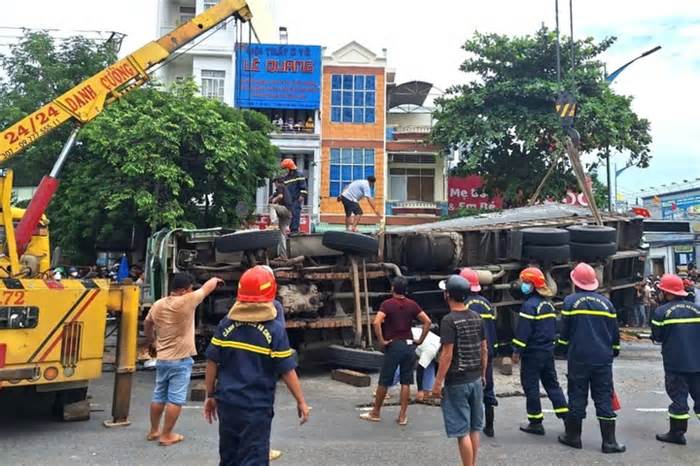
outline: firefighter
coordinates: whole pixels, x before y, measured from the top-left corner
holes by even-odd
[[[620,453],[626,450],[625,446],[617,443],[615,435],[616,415],[612,407],[613,389],[613,377],[612,370],[613,358],[619,354],[619,333],[616,311],[609,299],[596,292],[599,285],[595,270],[587,263],[580,263],[570,272],[570,277],[575,287],[575,293],[565,298],[561,314],[562,326],[558,343],[566,348],[568,355],[568,385],[569,413],[565,420],[565,434],[558,437],[561,443],[578,449],[582,448],[581,439],[582,422],[586,415],[589,385],[600,426],[603,453]]]
[[[566,400],[557,378],[554,360],[554,342],[556,338],[556,316],[554,307],[548,299],[554,294],[547,284],[543,272],[534,266],[523,270],[519,277],[521,283],[520,290],[527,297],[521,308],[513,341],[513,363],[519,363],[522,357],[520,374],[522,387],[525,393],[528,424],[520,427],[520,431],[544,436],[543,417],[540,400],[540,380],[553,406],[557,418],[564,419],[569,411]]]
[[[493,359],[495,354],[496,334],[496,325],[495,314],[492,305],[486,298],[479,294],[481,288],[477,272],[469,268],[462,268],[458,273],[470,283],[470,293],[466,300],[466,308],[479,313],[484,322],[484,326],[488,349],[488,359],[484,389],[485,423],[483,433],[489,437],[494,437],[494,408],[499,405],[494,392],[493,369]]]
[[[657,440],[682,445],[686,444],[685,434],[689,417],[688,394],[693,398],[695,415],[700,419],[700,358],[700,308],[696,304],[685,301],[686,293],[682,279],[675,275],[666,274],[661,279],[658,287],[666,303],[656,309],[652,319],[652,339],[662,344],[662,350],[666,391],[672,402],[668,409],[670,428],[668,433],[656,435]]]
[[[291,220],[290,229],[291,233],[299,233],[301,210],[308,195],[306,179],[300,170],[298,170],[295,162],[291,159],[283,159],[280,167],[287,170],[287,175],[283,178],[284,184],[288,189],[292,199]]]

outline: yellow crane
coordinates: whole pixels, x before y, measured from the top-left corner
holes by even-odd
[[[56,391],[58,406],[65,420],[85,419],[89,414],[89,404],[86,399],[88,381],[101,376],[105,339],[106,316],[109,310],[120,316],[112,413],[112,421],[105,425],[127,425],[131,392],[132,375],[135,370],[138,329],[139,289],[132,285],[115,285],[106,280],[55,280],[47,274],[49,261],[48,230],[43,214],[58,185],[57,176],[81,126],[96,118],[106,106],[147,82],[154,67],[169,58],[177,50],[233,16],[245,22],[253,17],[245,0],[222,0],[216,5],[157,40],[149,43],[79,84],[4,130],[0,134],[0,165],[60,125],[72,121],[77,125],[64,147],[50,175],[45,176],[26,211],[11,208],[12,170],[0,170],[0,208],[3,249],[0,253],[0,397],[11,390]]]

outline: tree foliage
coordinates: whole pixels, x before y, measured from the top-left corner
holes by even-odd
[[[200,97],[195,82],[187,81],[166,89],[153,85],[135,91],[105,109],[101,115],[83,128],[61,174],[61,186],[49,209],[52,239],[74,261],[91,261],[97,248],[127,249],[136,235],[143,237],[155,229],[165,227],[237,226],[239,219],[235,207],[242,201],[252,208],[257,186],[276,169],[277,149],[268,142],[272,124],[260,113],[234,109],[220,102]],[[113,45],[78,37],[60,41],[43,32],[28,32],[0,61],[5,74],[0,83],[0,123],[6,127],[105,67],[117,59]],[[35,185],[43,175],[48,174],[70,131],[68,123],[32,145],[11,162],[18,185]]]
[[[16,44],[12,45],[6,55],[0,56],[0,127],[5,128],[104,68],[116,60],[116,44],[108,41],[94,41],[81,36],[77,36],[62,40],[56,40],[49,33],[41,31],[27,31]],[[15,185],[27,186],[36,185],[43,175],[48,174],[70,132],[67,124],[32,145],[18,157],[7,165],[15,169]]]
[[[145,225],[151,231],[163,227],[186,227],[236,226],[240,220],[236,207],[240,200],[254,206],[255,192],[261,181],[275,170],[277,149],[269,143],[270,122],[262,115],[252,111],[234,109],[220,102],[198,96],[195,82],[186,81],[166,90],[148,87],[135,92],[105,110],[103,114],[84,128],[79,135],[79,146],[66,168],[63,183],[51,209],[52,232],[66,249],[87,255],[94,244],[127,243],[134,227]]]
[[[499,192],[510,198],[520,186],[528,196],[532,194],[552,164],[557,164],[541,196],[560,199],[566,188],[577,186],[567,158],[563,156],[563,133],[557,116],[554,111],[554,102],[560,90],[557,80],[556,59],[556,35],[543,26],[534,36],[512,37],[496,34],[475,33],[462,47],[469,55],[460,69],[475,79],[466,84],[453,86],[437,102],[436,123],[432,136],[434,141],[460,150],[461,160],[456,172],[481,174],[485,179],[485,188],[489,193]],[[567,38],[563,38],[561,55],[562,89],[571,92],[579,102],[576,125],[581,137],[580,151],[594,154],[594,160],[587,168],[594,170],[607,149],[628,153],[628,164],[643,167],[648,166],[650,158],[649,147],[651,140],[648,120],[639,117],[631,109],[632,98],[615,94],[606,83],[603,74],[603,64],[596,58],[614,43],[615,38],[608,38],[598,43],[591,38],[575,41],[575,64],[572,72]]]

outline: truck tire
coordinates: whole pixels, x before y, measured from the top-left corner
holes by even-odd
[[[617,252],[617,244],[613,242],[607,243],[586,243],[570,242],[571,254],[572,259],[582,261],[593,261],[601,259],[604,259],[613,255]]]
[[[281,241],[281,234],[279,230],[246,230],[218,237],[215,241],[215,247],[217,252],[224,253],[247,251],[251,251],[263,249],[276,249]]]
[[[542,246],[559,246],[568,244],[569,240],[569,232],[563,229],[550,227],[534,227],[530,228],[526,228],[522,230],[523,238],[523,244]]]
[[[617,241],[617,232],[613,227],[594,225],[574,225],[567,228],[570,233],[570,239],[572,243],[612,243]]]
[[[335,367],[371,371],[377,371],[381,369],[384,359],[384,353],[377,351],[373,351],[346,347],[339,345],[332,345],[328,347],[327,359],[327,363]]]
[[[376,238],[364,234],[345,231],[328,231],[324,233],[322,243],[326,247],[343,252],[347,254],[363,256],[373,256],[378,254],[378,242]]]
[[[533,260],[544,263],[565,263],[569,262],[571,256],[569,244],[550,246],[535,245],[531,244],[527,244],[523,246],[523,258]]]

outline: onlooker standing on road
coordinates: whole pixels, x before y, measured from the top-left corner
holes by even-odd
[[[441,336],[442,350],[439,362],[439,369],[432,391],[434,396],[442,399],[441,405],[447,436],[451,438],[457,438],[459,450],[463,466],[475,465],[480,441],[479,432],[483,429],[484,421],[483,386],[485,382],[488,353],[484,322],[478,313],[467,308],[465,301],[469,294],[471,286],[469,282],[461,276],[454,275],[439,284],[445,292],[445,298],[451,312],[442,319],[441,326]]]
[[[295,370],[296,365],[283,322],[276,317],[279,309],[275,304],[277,285],[272,270],[263,266],[256,266],[246,271],[240,278],[236,302],[227,315],[220,323],[207,350],[205,418],[209,423],[219,418],[219,448],[221,465],[269,465],[271,424],[274,414],[274,400],[277,381],[281,377],[296,400],[301,425],[308,421],[309,411]]]
[[[186,401],[193,362],[192,356],[196,355],[195,340],[195,313],[197,306],[223,282],[220,278],[212,278],[196,291],[192,291],[193,279],[189,274],[177,273],[172,278],[170,295],[155,302],[151,308],[144,322],[144,330],[151,352],[156,354],[156,384],[150,409],[151,428],[147,440],[159,440],[160,445],[167,446],[183,441],[184,436],[172,432],[175,424]],[[164,411],[165,416],[162,431],[159,426]]]
[[[646,318],[646,311],[644,302],[645,298],[645,289],[644,282],[640,281],[635,287],[634,310],[634,316],[633,323],[638,327],[643,328],[647,325]]]
[[[404,277],[395,277],[392,282],[392,298],[386,300],[382,303],[373,323],[374,329],[380,344],[385,348],[384,361],[379,378],[379,385],[376,392],[374,406],[371,412],[359,416],[364,420],[375,422],[380,421],[380,412],[387,393],[388,388],[392,383],[397,367],[400,367],[400,410],[397,422],[401,425],[407,425],[407,411],[410,394],[410,386],[413,382],[413,373],[415,361],[415,351],[411,344],[422,345],[429,332],[431,320],[414,301],[406,297],[407,281]],[[411,329],[413,321],[417,319],[423,323],[422,334],[418,340],[414,340]]]
[[[372,193],[376,180],[375,176],[369,176],[364,180],[356,180],[350,183],[343,191],[337,200],[342,202],[344,208],[346,219],[346,230],[356,231],[363,212],[359,203],[364,198],[366,198],[370,206],[377,216],[381,216],[372,198]]]

